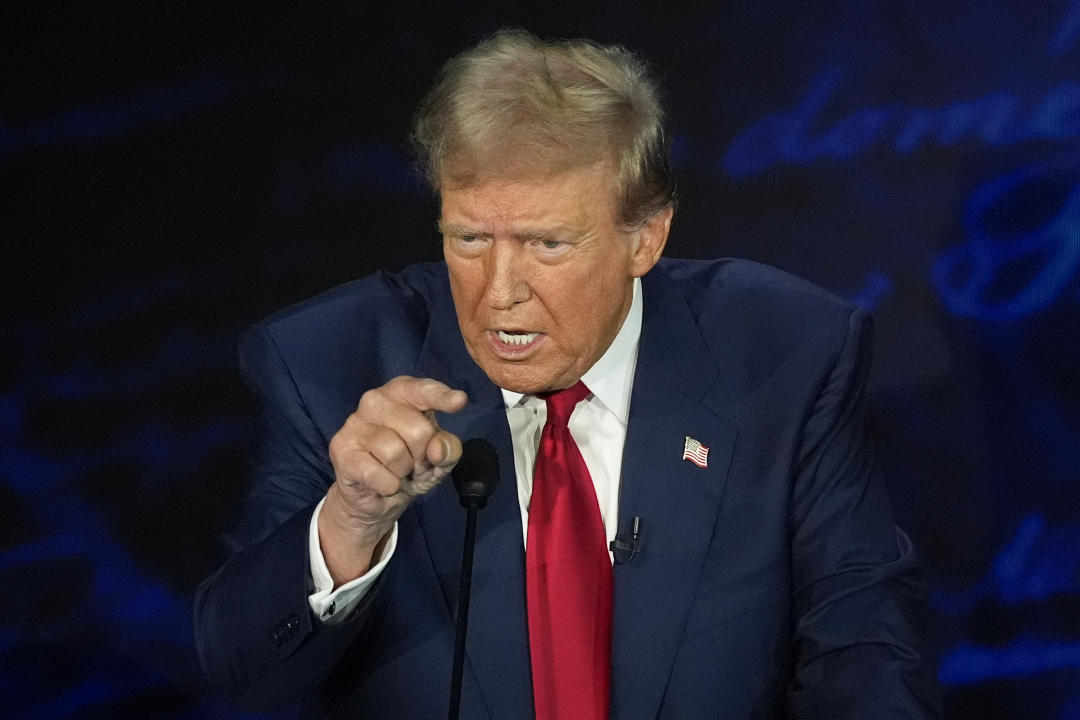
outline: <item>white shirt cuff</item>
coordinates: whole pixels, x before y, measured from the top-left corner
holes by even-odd
[[[334,590],[332,578],[326,564],[320,545],[318,529],[318,518],[324,502],[325,498],[315,507],[309,527],[309,549],[310,567],[314,590],[308,597],[309,605],[317,618],[326,625],[340,623],[367,593],[388,563],[396,548],[398,533],[398,527],[396,522],[377,562],[363,575],[345,584]]]

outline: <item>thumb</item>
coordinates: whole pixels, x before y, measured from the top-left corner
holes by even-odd
[[[433,465],[448,470],[454,467],[460,459],[462,454],[462,442],[456,435],[444,430],[440,430],[431,437],[426,448],[427,459]]]

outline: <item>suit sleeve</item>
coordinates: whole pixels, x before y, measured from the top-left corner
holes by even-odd
[[[200,661],[211,682],[247,710],[262,710],[291,701],[319,684],[358,634],[378,587],[377,583],[343,624],[319,624],[310,612],[309,525],[313,511],[334,478],[326,452],[328,440],[320,433],[301,402],[300,396],[268,330],[257,325],[241,340],[241,372],[262,403],[262,418],[255,453],[255,478],[239,523],[226,539],[232,554],[222,568],[198,587],[195,603],[195,639]]]
[[[885,485],[871,454],[864,427],[864,393],[870,355],[870,319],[862,310],[851,313],[846,339],[805,423],[796,463],[791,512],[795,652],[798,660],[788,702],[797,718],[937,718],[941,716],[939,692],[932,660],[922,638],[921,611],[925,596],[912,544],[895,525]]]

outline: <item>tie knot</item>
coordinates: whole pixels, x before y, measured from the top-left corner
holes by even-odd
[[[566,426],[570,416],[578,403],[590,394],[589,390],[581,380],[574,385],[565,389],[547,393],[540,393],[539,396],[545,400],[547,407],[547,423]]]

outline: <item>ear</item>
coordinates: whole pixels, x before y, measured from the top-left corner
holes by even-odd
[[[646,274],[659,260],[665,247],[669,233],[674,211],[673,207],[669,206],[650,217],[642,227],[635,231],[635,248],[631,261],[632,277],[640,277]]]

